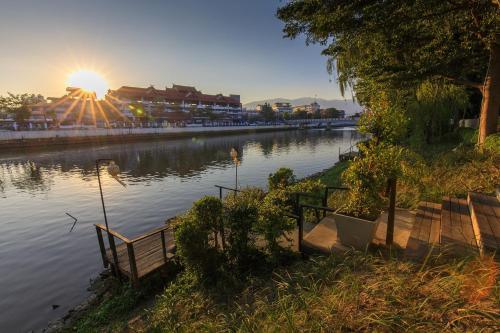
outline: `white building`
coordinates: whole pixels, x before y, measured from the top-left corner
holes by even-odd
[[[281,114],[286,113],[290,113],[293,111],[292,108],[291,104],[287,102],[277,102],[272,105],[273,112],[274,111]]]

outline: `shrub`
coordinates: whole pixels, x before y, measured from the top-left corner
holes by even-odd
[[[497,154],[500,154],[500,133],[496,133],[494,134],[488,135],[483,145],[484,149],[485,149]]]
[[[283,248],[279,245],[280,238],[286,237],[286,233],[292,231],[295,227],[296,221],[284,215],[290,212],[290,207],[285,203],[288,203],[288,197],[286,191],[283,189],[277,189],[267,194],[259,207],[259,217],[256,232],[264,238],[266,250],[271,256],[271,260],[275,262],[279,259],[279,255],[283,252]]]
[[[382,209],[385,201],[382,196],[387,187],[387,180],[391,178],[398,178],[403,177],[410,182],[418,178],[418,174],[415,174],[415,170],[419,170],[418,165],[420,161],[419,157],[415,154],[404,148],[395,145],[384,143],[380,143],[376,145],[369,145],[362,147],[362,157],[355,159],[343,175],[343,180],[350,189],[347,195],[347,202],[341,209],[342,212],[353,216],[370,219],[376,218]]]
[[[201,278],[215,278],[220,270],[223,262],[223,254],[217,245],[217,231],[219,231],[222,212],[222,204],[219,199],[212,197],[204,197],[194,203],[193,207],[184,215],[180,217],[175,233],[175,237],[177,248],[177,253],[185,267]]]
[[[224,234],[222,218],[223,212],[223,205],[221,200],[215,197],[211,196],[206,196],[201,199],[195,202],[192,207],[191,211],[194,216],[199,222],[208,232],[212,232],[214,236],[214,240],[216,247],[218,244],[218,235],[220,235],[224,244]]]
[[[296,178],[292,170],[288,168],[279,168],[274,174],[270,174],[268,178],[268,185],[269,191],[282,187],[286,187],[296,181]]]
[[[230,260],[240,268],[248,264],[256,254],[255,240],[252,234],[255,229],[258,219],[259,206],[265,195],[263,191],[257,188],[248,188],[241,191],[236,195],[232,194],[227,195],[224,202],[224,225],[227,236],[226,251]]]

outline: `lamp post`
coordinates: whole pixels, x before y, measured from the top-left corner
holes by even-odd
[[[238,166],[240,162],[239,163],[238,156],[238,150],[234,147],[233,147],[230,152],[230,155],[232,159],[235,164],[235,188],[237,191],[238,187]]]
[[[101,181],[100,174],[100,167],[101,163],[106,162],[108,163],[107,172],[112,176],[124,186],[124,184],[116,178],[120,171],[119,166],[111,159],[97,159],[95,162],[96,166],[96,170],[98,179],[100,194],[103,211],[104,219],[106,227],[108,233],[109,235],[109,228],[106,211],[103,194]]]
[[[106,229],[108,237],[109,244],[112,251],[113,259],[115,266],[113,269],[113,273],[118,276],[119,272],[117,269],[118,265],[118,257],[115,243],[114,238],[111,234],[109,228],[104,200],[101,181],[100,176],[100,164],[107,161],[108,165],[107,170],[110,175],[118,181],[121,185],[125,186],[125,184],[120,181],[117,177],[120,171],[119,167],[115,163],[112,159],[98,159],[95,161],[96,165],[96,169],[98,180],[101,199]]]

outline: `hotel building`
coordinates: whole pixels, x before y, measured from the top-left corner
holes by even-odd
[[[173,84],[172,88],[166,88],[162,90],[157,89],[152,86],[146,88],[123,86],[116,90],[109,90],[106,96],[106,100],[111,103],[126,116],[130,118],[134,118],[134,107],[141,107],[146,114],[153,115],[161,118],[177,120],[182,117],[178,112],[188,113],[195,110],[209,110],[216,114],[224,115],[230,118],[240,118],[242,114],[242,107],[239,95],[233,95],[225,96],[221,94],[212,95],[203,93],[192,86],[185,86]]]

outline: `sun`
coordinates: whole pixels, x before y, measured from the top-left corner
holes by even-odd
[[[106,81],[103,76],[93,71],[89,70],[79,70],[74,72],[69,75],[67,80],[68,86],[82,89],[86,92],[91,93],[95,93],[97,98],[100,99],[104,98],[105,94],[106,94],[108,89],[108,85]]]

